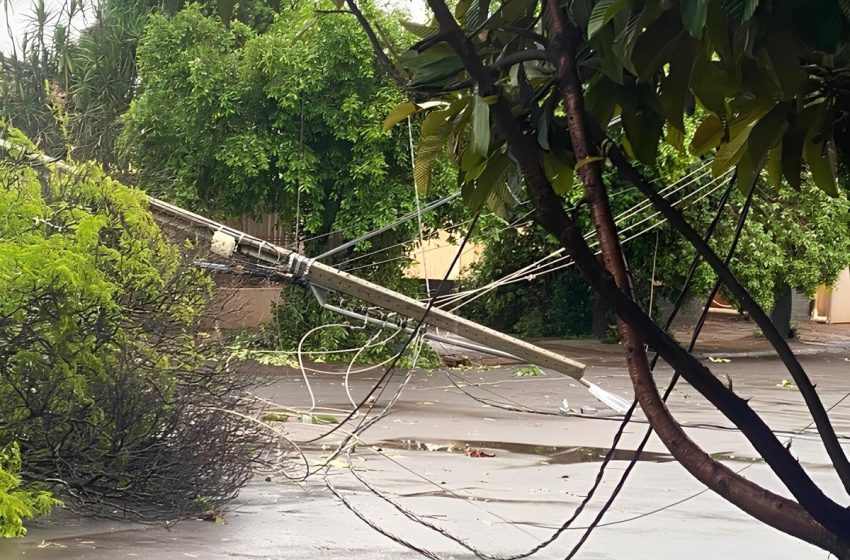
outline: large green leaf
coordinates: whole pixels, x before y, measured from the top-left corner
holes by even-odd
[[[547,152],[541,152],[541,163],[544,170],[544,173],[557,194],[564,195],[572,188],[575,183],[575,174],[573,168],[568,165],[559,159],[555,154]]]
[[[769,151],[766,166],[767,176],[769,184],[776,189],[780,188],[782,183],[782,148],[783,144],[781,142]]]
[[[473,152],[481,156],[486,156],[488,152],[490,143],[490,115],[489,106],[479,95],[474,95],[472,102],[472,128],[471,145]]]
[[[472,0],[469,5],[465,18],[464,27],[468,29],[477,29],[488,18],[489,12],[490,0]]]
[[[695,62],[691,80],[691,88],[695,96],[705,108],[720,115],[725,114],[725,99],[739,93],[739,85],[736,80],[719,62],[711,60],[712,53],[700,52]]]
[[[426,109],[448,105],[448,103],[441,101],[429,101],[421,103],[416,103],[408,101],[396,106],[386,117],[382,124],[382,130],[387,131],[406,118]]]
[[[661,89],[660,102],[664,110],[665,116],[670,125],[683,135],[685,131],[683,114],[684,116],[686,98],[691,75],[693,69],[697,43],[692,37],[682,34],[669,62],[669,71],[661,83]]]
[[[594,6],[589,18],[587,28],[587,34],[588,38],[592,38],[600,30],[616,15],[626,2],[626,0],[599,0]]]
[[[446,43],[438,43],[421,52],[411,48],[400,56],[400,62],[412,71],[413,76],[408,86],[414,88],[418,86],[440,86],[454,80],[463,67],[462,63],[451,48]]]
[[[738,162],[745,153],[751,132],[762,117],[772,109],[772,105],[761,100],[757,100],[747,106],[729,127],[729,140],[721,145],[712,163],[712,170],[715,176],[720,175]]]
[[[403,27],[416,36],[422,38],[426,38],[435,34],[440,30],[437,24],[422,24],[405,20],[401,20],[400,23]]]
[[[414,164],[414,181],[417,191],[421,194],[427,193],[430,188],[431,170],[433,163],[442,151],[452,131],[451,120],[453,115],[449,109],[434,111],[427,116],[421,125],[419,143]]]
[[[708,5],[708,0],[681,0],[680,8],[682,20],[684,26],[691,36],[698,39],[702,37],[706,21]]]
[[[768,34],[765,38],[765,48],[771,71],[783,94],[782,98],[788,101],[792,100],[799,92],[803,76],[800,59],[797,48],[797,40],[789,30],[778,30],[774,33]]]
[[[604,129],[611,120],[615,112],[619,90],[619,86],[611,80],[607,79],[603,76],[597,76],[588,88],[585,99],[586,108],[599,125]]]
[[[806,138],[804,144],[805,157],[814,182],[818,187],[831,196],[837,196],[837,192],[835,166],[835,150],[831,138],[826,138],[820,141],[816,141],[820,134],[815,127]]]
[[[723,0],[721,5],[724,15],[734,23],[739,24],[747,22],[752,16],[759,4],[761,0]]]
[[[235,2],[235,0],[217,0],[217,10],[220,17],[225,26],[225,27],[229,27],[230,23],[233,13]]]
[[[660,113],[648,106],[641,91],[631,91],[629,96],[621,95],[621,102],[623,109],[621,115],[623,127],[625,131],[626,146],[631,156],[648,165],[654,165],[658,147],[663,131],[664,120]]]
[[[793,189],[799,190],[802,182],[801,176],[801,172],[803,152],[803,146],[805,134],[801,132],[792,132],[785,135],[783,139],[781,151],[781,166],[783,175]]]
[[[768,156],[768,152],[778,146],[781,150],[781,139],[789,127],[787,116],[787,106],[780,104],[771,109],[752,129],[748,137],[744,156],[739,160],[737,177],[738,183],[742,190],[748,190],[753,182],[753,176],[765,166]]]
[[[801,175],[805,141],[817,128],[817,124],[823,120],[821,106],[815,105],[801,110],[792,121],[792,125],[782,139],[782,172],[791,187],[796,190],[800,189],[802,181]]]
[[[633,67],[637,72],[639,81],[644,82],[648,81],[668,60],[683,31],[670,23],[667,19],[659,19],[650,26],[636,41],[632,54]]]
[[[770,110],[753,128],[747,141],[747,156],[753,166],[759,166],[763,164],[769,150],[777,146],[789,127],[787,115],[789,109],[783,104],[779,104]]]
[[[535,10],[537,5],[537,0],[504,0],[499,9],[482,24],[477,30],[485,29],[490,30],[501,28],[509,25],[519,20],[533,16]]]
[[[501,149],[494,152],[486,161],[483,166],[483,170],[475,181],[465,181],[462,187],[462,195],[464,199],[473,209],[478,210],[487,202],[495,188],[499,185],[505,186],[505,174],[512,162],[508,154],[506,149]]]

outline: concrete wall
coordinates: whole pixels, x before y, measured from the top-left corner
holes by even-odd
[[[280,303],[281,288],[276,286],[268,287],[217,287],[210,305],[210,320],[213,325],[222,330],[250,329],[271,322],[273,317],[272,312],[273,306]]]
[[[461,239],[456,237],[455,242],[449,242],[450,232],[440,231],[435,239],[425,240],[424,249],[417,243],[408,256],[414,261],[405,272],[405,276],[409,278],[430,279],[443,279],[456,255]],[[458,261],[449,273],[448,280],[455,281],[466,272],[470,266],[476,262],[483,252],[483,246],[473,243],[468,243]]]
[[[829,322],[834,323],[846,323],[850,322],[850,269],[845,269],[840,275],[838,280],[832,291],[832,299],[830,307],[830,313]]]

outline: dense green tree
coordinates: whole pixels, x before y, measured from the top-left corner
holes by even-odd
[[[264,33],[258,34],[236,21],[226,28],[218,18],[206,16],[200,8],[191,5],[169,20],[162,16],[152,17],[138,51],[139,91],[126,117],[123,144],[142,185],[156,193],[189,206],[221,214],[274,212],[291,226],[300,217],[300,230],[309,237],[343,229],[348,239],[375,228],[414,208],[407,130],[381,131],[380,120],[401,98],[398,90],[375,65],[370,44],[352,17],[346,14],[316,14],[314,6],[305,2],[287,11]],[[394,240],[412,234],[408,225],[397,231]]]
[[[19,3],[13,7],[19,13],[25,13],[31,21],[26,28],[17,30],[11,39],[16,48],[2,57],[3,67],[0,76],[0,113],[5,120],[22,130],[50,155],[61,156],[69,151],[78,160],[95,160],[106,166],[114,173],[127,171],[125,162],[115,150],[115,141],[121,129],[120,117],[126,112],[136,88],[136,48],[148,18],[155,13],[172,16],[187,3],[180,0],[98,0],[90,3],[70,0],[51,7],[42,0],[32,0],[29,5]],[[264,30],[270,25],[280,7],[278,0],[257,0],[232,3],[207,0],[196,5],[208,15],[220,14],[257,30]],[[82,21],[88,25],[78,34],[74,33]]]

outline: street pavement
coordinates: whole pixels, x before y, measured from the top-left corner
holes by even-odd
[[[378,526],[441,558],[476,558],[476,554],[434,531],[417,524],[364,487],[364,481],[414,515],[460,539],[483,554],[500,557],[523,553],[551,535],[572,513],[589,489],[620,422],[573,380],[550,371],[540,376],[516,377],[516,364],[416,373],[389,414],[365,432],[353,455],[339,457],[328,470],[328,480],[358,511]],[[32,524],[27,538],[0,542],[2,560],[223,559],[402,559],[422,557],[371,529],[331,495],[320,475],[298,484],[289,481],[279,472],[256,476],[217,523],[195,520],[164,527],[75,518],[66,511]],[[825,559],[828,554],[758,523],[707,490],[672,459],[654,436],[621,495],[576,558],[585,560],[772,559]],[[762,342],[746,326],[734,325],[743,338],[710,336],[703,352],[707,366],[751,403],[783,440],[791,439],[791,448],[815,481],[840,504],[850,504],[831,468],[800,397],[778,359],[760,355]],[[683,384],[674,390],[668,406],[693,439],[729,467],[775,491],[786,493],[742,436],[693,389]],[[845,445],[850,447],[850,399],[841,401],[850,391],[850,329],[831,329],[817,342],[811,333],[795,345],[819,349],[801,358],[827,408]],[[532,558],[564,558],[608,495],[647,427],[640,413],[627,429],[597,496],[564,535]],[[548,344],[588,363],[587,379],[628,398],[630,385],[617,345],[570,341]],[[309,407],[309,399],[299,372],[282,369],[267,369],[268,383],[258,391],[263,397],[289,407]],[[310,379],[320,406],[337,411],[350,408],[338,367],[335,374],[313,374]],[[289,437],[305,441],[328,427],[289,420],[281,426]],[[355,399],[363,398],[379,376],[378,370],[353,377],[351,390]],[[319,465],[338,439],[336,435],[304,449],[309,461]],[[477,398],[506,406],[537,409],[546,415],[514,412],[473,400],[453,383]],[[389,382],[376,411],[400,383],[399,375]],[[669,368],[658,366],[657,381],[663,387],[672,374]],[[722,358],[743,346],[741,357]],[[713,330],[727,333],[730,327],[723,322]]]

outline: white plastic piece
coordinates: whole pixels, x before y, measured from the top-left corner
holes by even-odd
[[[236,242],[236,238],[222,231],[216,231],[213,236],[211,242],[211,252],[219,256],[226,258],[230,258],[235,251],[237,243]]]

